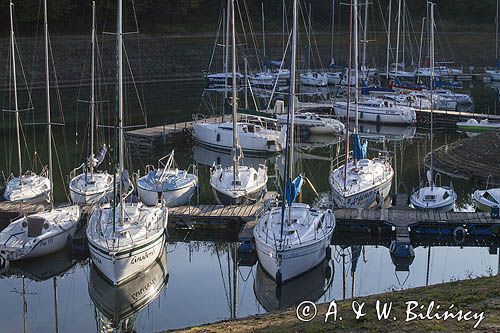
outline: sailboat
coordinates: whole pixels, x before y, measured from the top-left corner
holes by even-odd
[[[210,179],[210,183],[217,201],[222,204],[226,205],[235,204],[241,204],[260,199],[266,190],[267,182],[268,178],[267,173],[267,168],[264,164],[260,164],[257,170],[251,167],[240,165],[240,160],[242,156],[241,149],[239,142],[237,127],[238,126],[237,119],[237,83],[233,75],[232,89],[233,129],[233,165],[224,168],[220,165],[215,166],[212,171]],[[233,74],[236,72],[236,46],[234,4],[234,0],[231,5],[232,37],[232,67]]]
[[[31,171],[23,173],[22,163],[21,140],[21,126],[19,113],[18,98],[16,67],[16,46],[13,19],[13,9],[14,5],[11,0],[10,5],[10,22],[11,28],[10,35],[12,79],[13,80],[14,110],[7,110],[15,114],[16,124],[17,153],[18,157],[18,166],[19,176],[12,175],[8,178],[3,196],[6,201],[17,203],[39,203],[48,201],[51,183],[45,170],[39,175]]]
[[[433,209],[447,211],[452,210],[455,204],[457,197],[457,195],[452,187],[436,186],[434,183],[434,162],[433,139],[434,134],[433,121],[433,101],[434,79],[434,9],[435,3],[429,2],[431,19],[430,26],[431,31],[430,50],[431,82],[430,80],[431,120],[431,136],[430,141],[431,145],[430,160],[430,169],[427,173],[427,186],[422,186],[412,193],[410,200],[411,204],[417,209]]]
[[[338,207],[347,208],[367,208],[375,204],[377,200],[381,201],[389,195],[394,174],[394,171],[386,156],[381,156],[371,159],[366,158],[367,143],[361,144],[358,132],[359,124],[359,107],[358,103],[359,99],[358,46],[358,34],[357,15],[353,15],[354,39],[354,44],[355,92],[354,107],[355,125],[353,133],[354,149],[353,160],[350,159],[349,142],[349,128],[347,128],[346,135],[346,159],[345,163],[329,173],[329,181],[335,203]],[[351,110],[350,101],[350,90],[348,90],[346,106],[346,110]],[[355,0],[353,12],[357,13],[358,4]]]
[[[96,120],[95,111],[96,100],[95,99],[95,46],[96,42],[95,1],[93,1],[92,6],[93,13],[92,16],[92,49],[91,72],[91,84],[90,109],[90,121],[89,154],[88,161],[72,171],[70,175],[72,175],[69,185],[71,199],[73,203],[80,205],[90,205],[108,199],[112,191],[113,181],[113,176],[105,172],[95,172],[97,167],[102,163],[106,155],[107,148],[104,144],[95,156],[94,152],[94,145]],[[83,173],[76,175],[79,169],[83,169]]]
[[[54,208],[52,153],[52,132],[49,77],[49,46],[48,37],[47,4],[45,0],[44,5],[45,48],[46,92],[48,141],[49,167],[48,173],[50,182],[49,201],[51,204],[51,210],[22,217],[14,221],[5,228],[0,234],[0,256],[9,261],[14,261],[43,256],[60,250],[66,246],[70,238],[74,235],[80,216],[80,210],[78,206],[71,206]],[[11,18],[13,5],[11,1]]]
[[[117,42],[116,46],[117,58],[117,115],[118,145],[118,159],[117,171],[114,181],[114,201],[97,207],[91,214],[86,231],[91,258],[96,267],[114,285],[118,285],[150,266],[158,257],[164,249],[168,212],[167,208],[160,205],[148,208],[141,203],[133,203],[125,202],[125,198],[132,192],[125,193],[127,189],[124,183],[131,183],[126,180],[128,173],[124,168],[124,135],[123,112],[124,103],[123,96],[123,43],[122,20],[122,0],[117,0]]]
[[[295,85],[297,56],[297,21],[298,15],[297,0],[293,1],[293,19],[291,69],[291,80],[289,110],[289,122],[287,128],[287,161],[285,166],[284,189],[286,196],[279,207],[272,207],[264,211],[259,218],[253,232],[259,261],[264,269],[279,285],[296,277],[312,269],[320,264],[327,255],[331,238],[335,227],[335,217],[332,211],[312,207],[307,204],[295,202],[305,178],[299,176],[292,181],[294,156],[294,118],[296,89]]]
[[[500,188],[489,188],[490,176],[488,178],[485,190],[477,190],[473,193],[473,197],[474,203],[477,209],[484,212],[490,212],[494,209],[499,209],[500,205]]]
[[[172,207],[184,204],[190,201],[198,185],[198,178],[196,174],[196,169],[193,165],[193,174],[185,170],[180,170],[176,165],[174,157],[174,149],[170,154],[165,156],[158,161],[158,168],[151,170],[144,176],[138,179],[137,184],[139,196],[142,202],[149,206],[155,206],[159,201],[164,203],[168,207]]]

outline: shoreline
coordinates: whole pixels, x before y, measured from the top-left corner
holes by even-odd
[[[215,33],[206,31],[205,33],[174,34],[140,34],[128,37],[125,43],[127,58],[136,78],[146,80],[161,78],[173,79],[187,77],[202,77],[204,72],[208,70],[213,55],[212,72],[220,71],[222,66],[222,48],[218,47],[214,53]],[[54,34],[51,38],[51,51],[59,86],[77,85],[81,82],[88,82],[90,78],[89,60],[90,54],[90,35],[66,35]],[[448,40],[447,60],[451,60],[456,67],[483,69],[487,64],[494,64],[494,52],[490,52],[484,45],[494,45],[494,33],[468,31],[443,33],[440,34]],[[18,80],[22,87],[25,76],[29,88],[36,83],[45,82],[44,63],[44,51],[38,37],[17,37],[18,50],[20,57],[18,64]],[[105,82],[115,79],[114,36],[99,34],[98,78]],[[318,69],[328,69],[331,59],[331,35],[326,32],[317,32],[315,36],[316,47],[311,67]],[[384,69],[386,62],[386,35],[381,32],[373,32],[371,37],[373,40],[368,50],[371,65]],[[247,49],[242,49],[240,57],[240,67],[243,63],[243,56],[248,58],[250,71],[258,71],[261,60],[260,49],[261,42],[258,38],[254,45],[248,44]],[[334,37],[335,57],[339,64],[343,64],[347,58],[348,33],[338,32]],[[266,42],[268,55],[281,58],[282,50],[282,42],[281,33],[267,33]],[[9,39],[5,36],[0,39],[0,58],[9,59]],[[8,78],[7,67],[3,65],[0,69],[0,77]],[[0,89],[6,89],[9,85],[9,80],[3,80],[0,84]],[[55,81],[53,68],[51,70],[51,81]],[[125,79],[130,79],[131,74],[126,72]]]
[[[443,314],[454,303],[455,314],[460,310],[478,314],[484,311],[484,318],[477,327],[478,332],[495,331],[500,331],[500,275],[487,277],[481,277],[469,280],[450,282],[424,287],[419,287],[364,297],[357,297],[351,300],[336,301],[338,318],[335,322],[331,314],[326,324],[324,319],[328,309],[333,310],[329,303],[318,305],[316,318],[308,322],[301,322],[296,317],[296,309],[294,308],[233,320],[221,321],[215,323],[165,331],[186,332],[190,333],[205,332],[304,332],[345,331],[349,332],[368,331],[386,332],[393,331],[405,332],[430,331],[461,332],[471,331],[479,319],[457,321],[457,319],[416,319],[406,322],[408,318],[406,302],[415,301],[425,307],[419,312],[424,316],[429,312],[433,314]],[[393,306],[390,316],[387,320],[378,320],[376,312],[376,303],[378,299],[382,304],[392,302]],[[360,304],[365,302],[364,310],[367,314],[357,321],[351,307],[354,300]],[[431,310],[431,301],[435,304]]]
[[[500,130],[495,130],[475,136],[463,139],[440,147],[434,150],[434,169],[439,172],[456,178],[460,178],[472,181],[479,184],[500,185]],[[430,167],[430,153],[425,157],[425,166]]]

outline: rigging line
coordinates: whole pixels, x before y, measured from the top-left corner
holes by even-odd
[[[126,61],[134,88],[136,94],[140,109],[145,121],[147,120],[145,109],[143,106],[137,86],[137,85],[134,74],[131,67],[127,51],[125,45],[123,45],[123,49]]]
[[[230,301],[230,300],[228,296],[228,292],[226,286],[224,276],[222,271],[222,267],[220,259],[219,251],[216,243],[214,247],[215,248],[218,261],[220,273],[221,273],[221,277],[223,282],[224,290],[225,291],[226,299],[228,305],[229,307]]]
[[[221,7],[219,16],[218,27],[215,35],[214,42],[210,59],[207,70],[207,74],[209,73],[215,57],[216,51],[218,44],[218,40],[222,24],[222,16],[224,15],[223,6],[222,4]]]
[[[63,125],[65,122],[64,114],[63,112],[62,101],[59,87],[59,83],[56,69],[55,64],[53,52],[52,45],[51,37],[49,35],[49,43],[50,57],[52,65],[54,79],[55,83],[55,87],[57,99],[57,102],[58,110],[60,114],[62,121]],[[62,131],[64,146],[66,152],[65,156],[67,165],[69,165],[69,158],[67,141],[66,132],[68,131]],[[55,141],[53,141],[56,151],[57,149],[57,145],[55,145]],[[63,181],[64,183],[64,177],[63,179],[62,177]]]
[[[39,3],[37,17],[35,39],[35,44],[33,50],[32,58],[32,62],[31,85],[31,89],[33,89],[35,82],[36,68],[37,68],[36,64],[38,57],[37,57],[40,39],[39,37],[39,33],[40,19],[42,7],[43,0],[39,0]],[[33,147],[36,147],[36,130],[34,126],[33,125],[32,130]],[[31,122],[35,124],[35,112],[31,112],[32,116]]]
[[[292,34],[290,32],[288,39],[283,55],[281,59],[281,63],[280,65],[279,72],[281,71],[284,65],[284,64],[288,50]],[[267,105],[267,109],[270,109],[272,100],[278,86],[279,76],[278,74],[275,84],[273,86],[273,90],[269,99],[269,101]]]
[[[140,81],[141,92],[141,96],[138,98],[140,101],[142,96],[142,104],[144,107],[144,117],[146,128],[148,124],[148,121],[146,109],[146,105],[143,80],[144,80],[142,64],[141,41],[141,36],[139,32],[139,29],[137,17],[135,5],[135,1],[133,0],[132,1],[132,5],[135,23],[136,24],[137,38],[137,42],[139,69],[139,74],[141,82]]]
[[[256,39],[252,25],[250,18],[251,17],[249,13],[248,6],[246,0],[243,1],[243,2],[246,15],[247,15],[250,32],[251,39],[253,43],[258,68],[262,68],[258,50],[258,43]],[[241,14],[238,0],[236,3],[238,8],[238,12]]]

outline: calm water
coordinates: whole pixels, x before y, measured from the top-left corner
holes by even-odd
[[[60,332],[78,332],[101,331],[110,326],[133,327],[139,332],[151,332],[245,316],[291,306],[303,300],[327,301],[347,297],[375,294],[389,290],[413,287],[478,276],[498,274],[500,261],[495,249],[489,249],[492,240],[484,239],[473,244],[454,244],[452,240],[423,239],[414,244],[416,256],[408,271],[397,272],[388,249],[390,239],[371,239],[365,235],[335,235],[333,258],[302,277],[284,286],[280,295],[276,295],[276,286],[251,258],[237,257],[236,234],[222,231],[171,231],[165,257],[156,265],[136,279],[119,288],[110,287],[90,266],[87,260],[76,262],[65,252],[16,266],[5,272],[0,280],[0,318],[3,332],[19,332],[25,328],[30,332],[54,332],[57,324]],[[201,99],[202,82],[146,84],[142,87],[149,126],[191,119],[191,113],[207,112],[207,104],[220,104],[220,96],[210,94]],[[86,106],[75,101],[86,98],[86,89],[65,89],[61,91],[65,126],[56,128],[54,133],[61,172],[56,172],[56,199],[61,202],[67,201],[63,188],[70,170],[83,162],[87,119]],[[363,125],[362,132],[378,133],[389,138],[386,147],[392,157],[397,176],[392,186],[400,192],[416,187],[424,174],[423,159],[429,147],[428,129],[381,127]],[[310,178],[319,193],[329,192],[327,176],[338,151],[343,151],[343,141],[321,138],[309,138],[299,145],[297,168]],[[192,146],[189,142],[176,148],[177,162],[182,168],[196,162],[200,171],[201,186],[198,200],[201,204],[214,202],[208,182],[209,167],[215,161],[229,163],[231,156]],[[0,152],[8,158],[0,160],[0,168],[7,175],[17,169],[14,145],[14,130],[11,116],[2,113],[3,126],[0,130]],[[42,161],[46,164],[46,134],[44,126],[26,126],[24,132],[29,154],[24,152],[24,169],[31,167],[39,171],[39,164],[32,164],[35,146]],[[478,109],[494,111],[497,97],[495,90],[480,85],[466,88],[473,92]],[[279,171],[282,166],[282,158],[278,156],[267,159],[245,158],[246,164],[267,163],[271,174],[269,189],[279,190]],[[457,209],[471,211],[471,194],[475,188],[465,180],[452,179],[459,197]],[[34,111],[23,114],[23,123],[42,121],[45,113],[43,90],[33,92]],[[161,148],[142,157],[129,157],[130,170],[143,170],[146,164],[152,164],[168,150]],[[127,124],[140,125],[146,122],[137,99],[130,97],[127,101]],[[435,146],[455,141],[466,136],[450,130],[438,129]],[[101,104],[101,124],[111,124],[112,102]],[[98,142],[112,144],[111,134],[103,129]],[[314,200],[314,193],[307,188],[302,199],[308,203]],[[369,154],[375,154],[384,144],[372,141]],[[103,91],[101,99],[112,101],[112,87],[108,87],[108,92]],[[55,121],[61,122],[62,118],[56,110],[57,98],[53,95]],[[8,107],[8,94],[2,93],[3,107]],[[451,180],[443,175],[442,182],[448,184]]]

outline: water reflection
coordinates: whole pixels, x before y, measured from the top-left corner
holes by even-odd
[[[282,309],[286,309],[297,305],[306,300],[311,301],[316,301],[327,291],[333,281],[334,269],[332,261],[325,259],[322,263],[304,274],[280,286],[267,274],[260,264],[257,265],[254,283],[254,289],[255,297],[263,308],[267,311],[272,311]]]
[[[165,287],[168,281],[167,258],[165,251],[152,266],[132,279],[118,286],[114,286],[106,278],[102,276],[94,266],[90,264],[89,294],[98,311],[97,315],[98,329],[99,332],[109,332],[109,329],[113,329],[118,332],[136,332],[135,326],[136,318],[139,311],[155,300]]]

